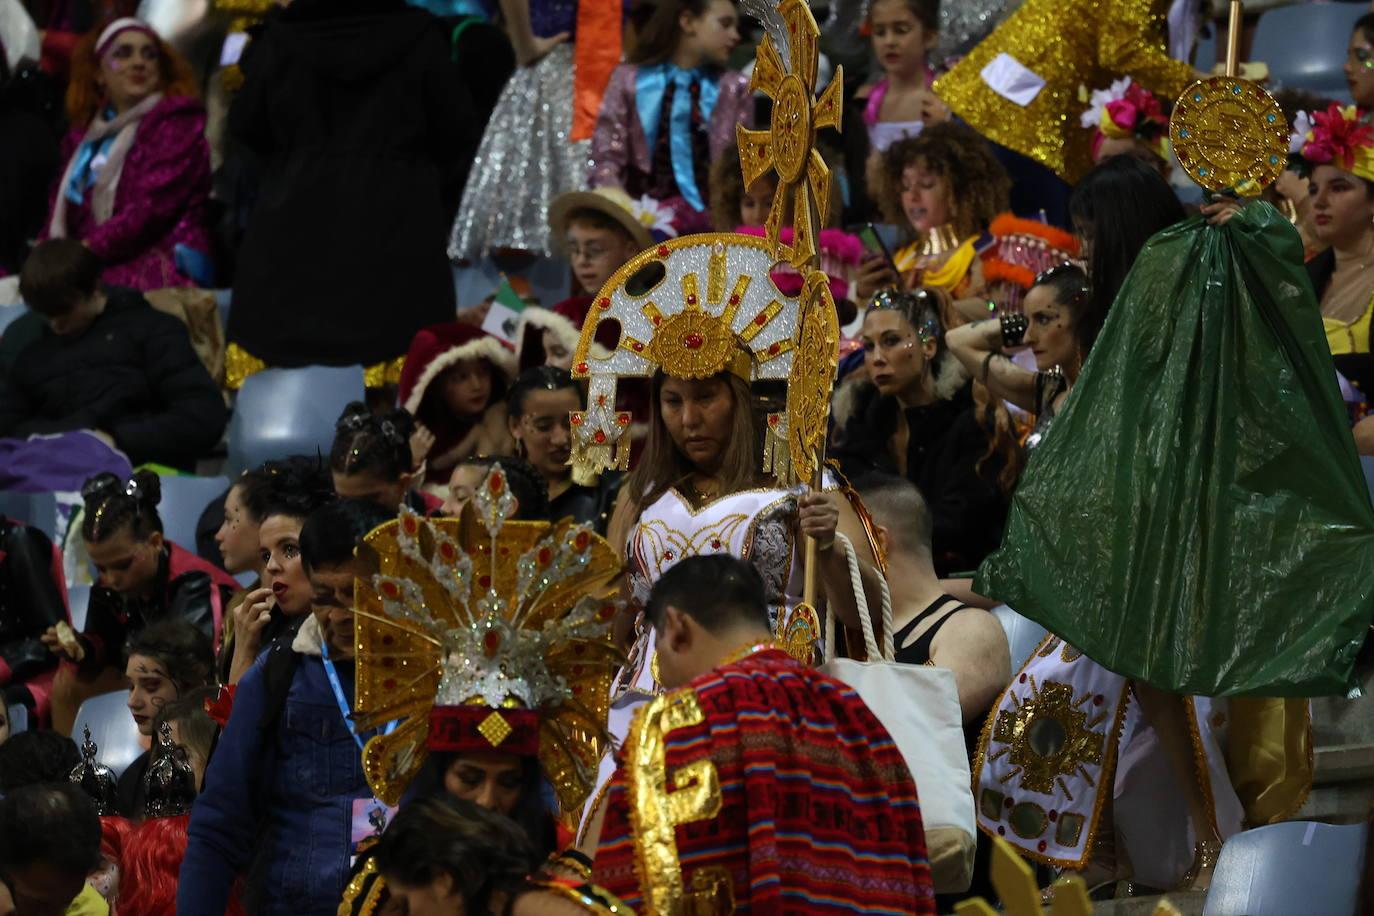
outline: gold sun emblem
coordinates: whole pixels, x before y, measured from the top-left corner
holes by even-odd
[[[827,275],[820,271],[812,271],[807,274],[801,295],[801,318],[798,334],[798,352],[793,362],[789,380],[789,420],[788,425],[789,451],[794,482],[810,482],[817,471],[819,451],[825,442],[830,395],[837,366],[839,331],[836,310]]]
[[[1286,166],[1289,131],[1287,120],[1277,102],[1261,87],[1250,81],[1227,77],[1216,77],[1195,82],[1179,98],[1170,121],[1170,140],[1177,158],[1189,176],[1202,187],[1214,191],[1233,189],[1245,196],[1254,196],[1279,177]]]
[[[1056,783],[1071,798],[1063,777],[1082,772],[1091,784],[1092,779],[1085,769],[1087,765],[1101,765],[1103,758],[1105,733],[1093,730],[1107,719],[1107,713],[1094,708],[1097,698],[1087,695],[1075,699],[1071,685],[1049,681],[1039,687],[1032,682],[1031,694],[1023,700],[1016,711],[1004,710],[999,713],[993,729],[993,740],[1006,745],[992,756],[992,760],[1009,753],[1014,775],[1019,774],[1021,788],[1034,793],[1053,794]]]
[[[776,170],[780,184],[765,225],[772,249],[799,269],[809,265],[817,254],[817,234],[828,218],[830,170],[815,147],[816,130],[827,127],[838,129],[841,121],[843,72],[839,66],[819,99],[814,99],[817,70],[819,29],[807,4],[799,0],[785,0],[776,7],[787,27],[788,61],[785,66],[771,36],[766,36],[758,48],[750,89],[762,92],[774,102],[770,130],[760,132],[737,126],[737,140],[746,188],[769,170]],[[794,240],[790,248],[782,244],[779,237],[783,221],[790,208]]]

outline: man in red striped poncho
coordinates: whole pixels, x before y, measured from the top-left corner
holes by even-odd
[[[684,560],[664,574],[652,591],[646,613],[656,630],[659,673],[667,692],[637,712],[610,785],[594,872],[595,880],[640,913],[805,913],[934,914],[935,908],[915,783],[890,736],[852,688],[797,662],[771,642],[762,582],[751,565],[726,555],[707,555]]]

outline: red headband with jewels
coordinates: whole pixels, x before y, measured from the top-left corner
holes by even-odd
[[[444,752],[475,753],[497,751],[518,756],[537,756],[540,744],[539,738],[540,718],[536,711],[519,708],[496,708],[477,704],[460,706],[436,706],[431,711],[426,745],[430,751]]]

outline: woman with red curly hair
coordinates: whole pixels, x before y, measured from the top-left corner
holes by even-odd
[[[204,137],[205,109],[196,96],[193,76],[187,63],[145,23],[135,18],[121,18],[82,39],[74,51],[66,105],[72,127],[62,146],[63,171],[54,190],[44,237],[79,239],[102,260],[105,283],[144,290],[210,283],[208,200],[210,189],[209,149]]]

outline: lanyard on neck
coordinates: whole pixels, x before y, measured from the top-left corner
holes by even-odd
[[[321,643],[321,657],[331,689],[348,731],[361,751],[365,743],[362,737],[356,732],[349,703],[345,694],[334,664],[329,657],[327,641]],[[393,732],[399,724],[399,719],[388,722],[381,733],[385,735]]]

